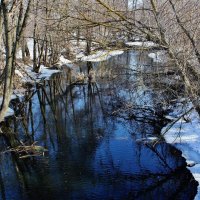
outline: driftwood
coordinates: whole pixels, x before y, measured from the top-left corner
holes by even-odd
[[[41,146],[37,145],[34,145],[37,143],[35,142],[31,145],[23,145],[23,144],[14,148],[11,148],[3,152],[3,153],[12,152],[16,153],[19,157],[20,158],[22,159],[36,156],[44,156],[44,153],[48,151],[48,150]]]

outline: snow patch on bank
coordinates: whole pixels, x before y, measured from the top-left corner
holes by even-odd
[[[134,41],[136,42],[126,42],[125,44],[130,47],[135,47],[133,46],[142,47],[149,48],[158,47],[159,45],[153,42],[149,41],[143,41],[145,42],[138,41]]]
[[[55,70],[47,68],[49,67],[41,66],[39,74],[39,77],[38,74],[35,73],[37,77],[37,79],[49,79],[53,74],[61,72],[60,70]]]
[[[70,64],[73,62],[67,59],[63,57],[65,56],[61,56],[60,59],[61,60],[57,63],[61,65]]]
[[[177,148],[182,151],[183,155],[186,159],[188,164],[191,164],[195,166],[189,167],[189,168],[195,179],[200,183],[200,118],[198,114],[195,110],[196,109],[192,109],[193,105],[191,103],[184,106],[184,111],[183,108],[183,104],[177,104],[173,112],[168,115],[175,119],[174,124],[170,123],[166,127],[162,129],[162,133],[165,133],[164,137],[165,137],[166,142],[169,143],[173,144]],[[200,199],[200,185],[198,187],[198,193],[195,199],[198,200]],[[184,112],[191,110],[190,112],[183,117],[181,117]],[[170,127],[171,127],[167,132],[165,131]]]
[[[26,73],[26,75],[21,73],[20,70],[15,70],[15,74],[17,74],[21,79],[22,77],[22,81],[27,82],[40,82],[42,80],[48,80],[53,74],[58,73],[61,71],[59,70],[53,70],[48,68],[44,66],[41,66],[40,71],[39,73],[36,73],[31,70],[34,69],[30,66],[24,66],[23,68]],[[16,91],[13,92],[16,94],[11,95],[11,99],[9,100],[13,100],[19,98],[21,99],[24,95],[20,93],[16,93]],[[5,113],[5,118],[9,117],[14,115],[14,110],[9,107],[6,114]],[[0,105],[1,105],[3,101],[3,97],[1,95],[0,100]]]
[[[22,78],[23,78],[23,75],[19,70],[15,70],[15,74]]]
[[[61,70],[57,70],[49,69],[49,68],[42,65],[40,68],[40,69],[39,73],[36,73],[32,71],[33,67],[27,66],[23,69],[26,71],[26,72],[28,76],[24,77],[23,76],[23,81],[26,82],[30,82],[34,81],[38,82],[42,79],[48,80],[53,74],[61,72],[59,71]]]
[[[113,56],[115,56],[120,55],[124,53],[124,51],[120,50],[109,51],[107,50],[101,50],[103,51],[98,51],[93,54],[89,55],[90,56],[85,56],[82,54],[78,54],[76,57],[76,59],[78,59],[82,61],[98,62],[104,61],[109,59]]]
[[[5,118],[10,117],[14,115],[14,110],[13,109],[9,107],[4,117]],[[14,100],[18,98],[20,99],[24,96],[21,94],[15,94],[11,95],[11,100]],[[0,105],[1,105],[3,101],[3,97],[1,95],[0,100]]]
[[[10,117],[14,115],[14,110],[10,108],[9,107],[5,115],[5,118]]]

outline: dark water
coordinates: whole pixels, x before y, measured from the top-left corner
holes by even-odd
[[[76,70],[85,71],[92,67],[96,70],[96,83],[69,86],[66,71],[45,82],[46,87],[40,86],[34,93],[30,92],[29,95],[34,95],[24,107],[15,106],[22,111],[10,125],[22,141],[28,144],[35,142],[49,150],[43,157],[36,157],[25,159],[19,159],[15,154],[7,153],[0,154],[0,199],[26,200],[39,199],[51,200],[84,199],[162,199],[193,199],[197,191],[197,184],[192,175],[186,167],[185,160],[179,151],[170,145],[163,142],[152,143],[148,141],[159,136],[159,132],[164,123],[159,108],[160,102],[171,97],[157,88],[155,84],[150,84],[143,74],[151,65],[151,61],[147,56],[132,52],[128,52],[102,63],[90,65],[82,64],[81,68],[77,67]],[[5,150],[8,144],[7,140],[1,136],[1,150]]]

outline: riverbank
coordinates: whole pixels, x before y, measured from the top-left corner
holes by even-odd
[[[199,182],[198,193],[195,199],[198,200],[200,199],[200,144],[200,132],[199,134],[200,126],[200,118],[198,113],[196,112],[192,103],[188,103],[186,99],[182,99],[184,100],[178,102],[173,106],[172,110],[166,118],[171,119],[171,123],[170,123],[165,127],[162,130],[162,134],[164,134],[164,137],[167,143],[169,143],[173,145],[178,149],[182,151],[183,158],[184,157],[185,157],[188,164],[188,168],[194,176],[195,180]]]
[[[21,63],[17,68],[15,71],[14,84],[14,88],[13,93],[11,97],[11,101],[17,99],[21,101],[23,98],[27,90],[27,88],[36,86],[34,85],[38,83],[39,83],[44,80],[48,80],[53,74],[59,73],[62,71],[60,70],[50,69],[44,66],[41,66],[40,69],[39,73],[36,73],[32,71],[32,66],[25,65]],[[5,116],[5,118],[7,118],[12,116],[15,114],[13,109],[10,106]],[[0,104],[1,104],[3,100],[3,96],[0,96]]]
[[[35,85],[36,84],[42,82],[40,81],[48,80],[53,74],[60,73],[62,70],[62,66],[64,66],[70,68],[73,70],[68,64],[73,64],[74,60],[73,62],[61,56],[59,61],[58,64],[59,65],[58,69],[49,68],[42,65],[40,67],[39,73],[36,73],[32,71],[33,67],[30,65],[26,65],[22,63],[18,63],[18,64],[15,71],[15,75],[14,79],[15,79],[13,95],[12,94],[11,100],[20,99],[25,95],[28,86],[29,87],[34,87]],[[99,51],[96,53],[89,56],[84,56],[80,58],[82,62],[83,61],[100,62],[108,59],[112,57],[112,56],[116,56],[122,54],[123,52],[124,51],[117,50],[115,51]],[[13,109],[9,107],[7,112],[5,116],[5,118],[10,117],[14,115],[14,111]],[[0,96],[0,104],[1,104],[3,100],[3,96]],[[78,79],[79,74],[75,75]]]
[[[164,127],[161,132],[162,136],[164,137],[166,142],[173,145],[182,152],[183,157],[185,158],[188,165],[188,169],[190,170],[193,175],[195,179],[199,184],[198,188],[198,192],[194,200],[200,200],[200,148],[199,150],[200,144],[200,132],[199,134],[200,126],[200,119],[199,115],[192,104],[189,99],[185,98],[180,98],[180,97],[174,101],[167,110],[171,110],[169,114],[164,117],[171,121],[171,122]],[[165,51],[159,51],[154,53],[150,53],[149,55],[153,60],[154,63],[159,63],[164,64],[168,62]]]

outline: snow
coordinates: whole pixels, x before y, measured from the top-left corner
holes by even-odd
[[[14,100],[18,98],[22,98],[24,96],[21,94],[12,94],[11,96],[11,100]],[[2,104],[3,98],[4,97],[0,96],[0,106]]]
[[[155,43],[150,41],[143,42],[139,41],[134,41],[136,42],[126,42],[125,44],[130,47],[132,47],[136,46],[149,48],[152,47],[158,47],[158,44]]]
[[[124,53],[124,51],[120,50],[114,50],[116,51],[111,51],[110,50],[109,55],[113,56],[120,55]]]
[[[31,66],[23,66],[23,70],[26,72],[25,75],[22,74],[20,70],[16,69],[15,72],[15,74],[19,76],[22,80],[24,82],[40,82],[41,79],[46,79],[48,80],[53,74],[58,73],[61,71],[59,70],[53,70],[46,67],[42,65],[40,68],[39,74],[32,71],[33,67]],[[14,110],[9,107],[5,116],[5,118],[9,117],[14,115]],[[11,96],[11,100],[22,97],[24,95],[20,94],[14,94]],[[30,52],[32,52],[33,46],[33,41],[29,39],[28,44]],[[68,63],[72,62],[68,60],[63,57],[61,57],[60,60],[60,62],[64,64],[64,63]],[[17,55],[17,58],[22,58],[21,51],[19,51]],[[2,104],[3,98],[4,97],[0,97],[0,105]],[[31,57],[32,59],[32,55],[31,53]]]
[[[166,127],[162,129],[162,133],[164,133],[164,135],[166,142],[175,145],[178,149],[182,151],[183,155],[186,159],[188,164],[191,165],[191,164],[195,166],[193,166],[188,168],[191,172],[196,180],[200,183],[200,118],[198,114],[195,110],[196,109],[190,109],[192,108],[192,104],[190,103],[186,105],[185,105],[183,111],[183,104],[178,104],[172,113],[168,114],[173,117],[177,116],[176,121],[170,129],[166,132],[167,128],[167,127],[172,125],[171,123]],[[200,199],[200,186],[198,186],[198,193],[195,199],[198,200]],[[189,113],[184,116],[184,118],[180,115],[184,113],[184,109],[186,111],[192,110]]]
[[[125,51],[119,50],[104,50],[98,51],[91,55],[87,56],[85,56],[83,52],[85,48],[86,44],[86,42],[85,41],[81,41],[79,42],[79,46],[75,46],[77,45],[77,41],[75,40],[73,41],[71,41],[72,47],[73,50],[76,55],[76,60],[85,61],[98,62],[106,60],[112,57],[113,56],[119,55],[123,53]],[[30,53],[30,58],[33,59],[33,39],[29,39],[28,38],[27,43]],[[67,64],[71,64],[73,62],[67,59],[63,57],[65,56],[61,56],[59,61],[58,64],[63,65]],[[16,57],[19,59],[22,59],[22,52],[20,49],[17,53]],[[94,49],[93,47],[92,50]]]
[[[27,42],[28,47],[30,54],[30,58],[33,59],[33,48],[34,44],[33,39],[28,39]],[[18,59],[22,59],[22,52],[23,51],[19,50],[16,55],[17,60]]]
[[[139,8],[140,4],[141,6],[143,2],[143,0],[138,0],[136,1],[128,1],[128,7],[130,10],[131,11],[136,8]]]
[[[158,138],[153,136],[151,136],[144,138],[136,139],[136,142],[141,143],[139,142],[145,143],[149,143],[154,142],[158,140]]]
[[[83,52],[80,52],[80,53],[76,55],[76,59],[80,59],[84,57],[85,56]]]
[[[14,115],[14,110],[9,107],[6,113],[4,118],[6,118]],[[17,95],[19,94],[12,94],[11,96],[11,100],[18,99],[16,98],[20,98],[23,96],[21,94]],[[0,106],[2,104],[3,98],[4,97],[0,96]]]
[[[38,82],[42,79],[44,79],[48,80],[53,74],[61,72],[59,71],[61,70],[56,70],[50,69],[42,65],[41,64],[39,73],[36,73],[32,71],[33,67],[27,66],[24,67],[24,68],[26,72],[29,76],[30,77],[24,77],[23,80],[25,82],[32,82],[33,80],[37,82]]]
[[[15,74],[22,78],[23,78],[23,77],[22,73],[18,70],[15,70]]]
[[[104,61],[107,60],[113,56],[119,55],[124,53],[124,51],[120,50],[116,50],[110,51],[106,50],[102,50],[100,51],[96,51],[95,53],[88,56],[84,56],[82,53],[77,55],[76,58],[81,60],[82,61],[98,62]]]
[[[27,82],[31,82],[33,81],[38,82],[42,79],[49,79],[53,74],[58,73],[61,71],[59,70],[53,70],[46,67],[42,65],[40,68],[40,72],[38,73],[36,73],[32,71],[32,67],[28,66],[25,66],[24,69],[28,75],[29,76],[24,76],[19,70],[15,70],[15,74],[16,74],[22,78],[22,81]],[[14,115],[14,110],[9,107],[5,116],[5,118],[9,117]],[[19,94],[16,93],[11,95],[11,100],[15,100],[14,99],[23,97],[23,95],[19,93]],[[3,98],[1,95],[0,100],[0,105],[2,104]]]
[[[9,117],[14,115],[14,110],[10,108],[8,108],[6,115],[5,113],[5,118]]]
[[[34,43],[33,39],[29,39],[27,43],[30,53],[30,58],[33,59],[33,55]],[[37,51],[36,54],[38,53]]]
[[[154,53],[149,53],[148,56],[153,59],[153,62],[159,63],[163,63],[167,62],[166,56],[166,52],[164,51],[158,51]]]
[[[67,59],[63,57],[65,56],[61,56],[60,59],[59,63],[58,64],[62,65],[67,64],[71,64],[73,62]]]
[[[16,58],[18,59],[22,59],[22,51],[20,49],[16,54]]]
[[[37,78],[40,79],[49,79],[53,74],[58,73],[61,71],[59,70],[53,70],[48,68],[44,66],[41,66],[39,74],[39,77],[36,73]]]

